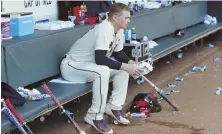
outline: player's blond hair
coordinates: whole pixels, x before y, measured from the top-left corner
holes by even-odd
[[[130,13],[130,8],[126,5],[122,3],[114,3],[110,8],[108,17],[110,18],[108,19],[112,19],[113,16],[116,15],[122,14],[123,11],[129,11]]]

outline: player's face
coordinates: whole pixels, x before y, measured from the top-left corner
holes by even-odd
[[[117,17],[117,23],[119,28],[126,29],[128,26],[129,21],[130,23],[130,12],[128,11],[123,11],[122,14]]]

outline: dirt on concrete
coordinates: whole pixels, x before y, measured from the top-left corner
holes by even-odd
[[[177,76],[184,79],[183,81],[176,81],[173,77],[169,83],[176,83],[180,85],[175,88],[170,88],[166,86],[160,87],[166,91],[169,91],[173,89],[181,91],[177,93],[172,93],[169,97],[177,103],[180,107],[180,112],[176,112],[163,100],[161,103],[163,110],[159,113],[153,113],[151,118],[141,119],[131,119],[131,125],[127,126],[123,126],[111,125],[110,127],[114,129],[115,134],[178,134],[222,134],[222,94],[218,95],[216,93],[216,87],[222,87],[222,49],[220,49],[205,59],[200,63],[195,66],[201,66],[206,65],[207,67],[206,71],[194,71],[193,70],[194,74],[187,74],[185,73]],[[220,58],[220,62],[214,62],[212,59],[217,57]],[[147,88],[148,84],[142,84],[143,88]],[[193,71],[191,68],[185,72]],[[205,49],[211,49],[210,47]],[[187,63],[181,63],[185,65]],[[166,77],[165,75],[160,77]]]

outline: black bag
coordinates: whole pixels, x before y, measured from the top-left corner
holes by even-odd
[[[5,82],[1,82],[1,98],[9,98],[10,101],[14,107],[22,106],[26,101],[25,98],[22,97],[16,90],[6,83]]]
[[[130,107],[127,111],[128,112],[132,113],[137,112],[141,112],[141,108],[145,108],[149,109],[151,113],[160,112],[162,109],[161,105],[158,102],[158,98],[156,93],[140,93],[135,96],[133,101]]]

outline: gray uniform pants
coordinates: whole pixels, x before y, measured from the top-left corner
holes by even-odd
[[[93,82],[92,93],[93,94],[92,99],[92,104],[88,111],[86,116],[93,120],[99,120],[103,119],[103,115],[105,111],[105,107],[108,106],[112,109],[115,110],[121,110],[126,98],[127,91],[128,85],[129,75],[126,71],[110,69],[109,67],[89,62],[74,62],[74,61],[67,58],[64,58],[60,65],[61,73],[64,79],[78,83],[89,82]],[[113,88],[111,96],[107,104],[106,103],[108,90],[109,80],[112,79],[113,81]]]

